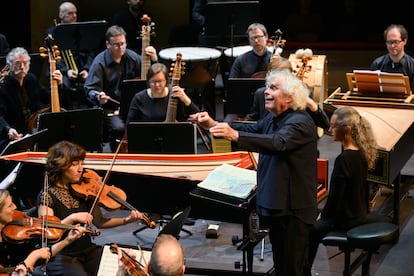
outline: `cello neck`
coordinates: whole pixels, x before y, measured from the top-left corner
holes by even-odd
[[[152,28],[154,24],[149,22],[152,20],[147,16],[149,15],[144,14],[141,20],[145,23],[142,25],[141,34],[142,42],[141,55],[142,59],[141,68],[141,79],[146,81],[147,77],[147,73],[150,67],[151,63],[150,57],[145,53],[145,49],[150,45],[151,34]]]
[[[54,79],[53,77],[53,73],[56,69],[56,60],[52,59],[54,60],[50,60],[50,77],[51,97],[51,112],[60,112],[60,106],[58,88],[58,80]]]
[[[179,85],[182,73],[184,69],[184,64],[182,61],[182,55],[181,53],[177,53],[176,58],[176,60],[172,69],[171,76],[172,76],[171,81],[171,87]],[[172,93],[170,92],[165,122],[175,122],[176,120],[177,107],[178,103],[178,99],[172,97]]]

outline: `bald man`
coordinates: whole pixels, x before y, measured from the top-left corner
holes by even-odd
[[[185,264],[184,251],[182,246],[174,236],[166,234],[161,234],[156,240],[153,246],[152,250],[151,257],[148,267],[148,271],[150,275],[155,276],[167,276],[175,275],[180,276],[184,275],[185,269]]]

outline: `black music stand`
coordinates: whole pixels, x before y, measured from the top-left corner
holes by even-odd
[[[60,141],[65,140],[76,143],[85,148],[86,151],[94,152],[92,151],[102,152],[102,133],[104,116],[102,108],[91,108],[89,109],[82,109],[59,112],[51,112],[40,114],[38,120],[38,129],[40,130],[48,128],[48,132],[42,136],[38,143],[38,151],[46,151],[54,144]]]
[[[259,1],[225,1],[223,2],[207,2],[205,17],[205,37],[208,39],[215,38],[219,41],[226,41],[226,39],[230,38],[230,47],[234,47],[234,38],[246,37],[246,32],[247,28],[251,23],[260,21],[260,6]]]
[[[158,234],[158,236],[162,234],[168,234],[174,236],[178,241],[180,237],[180,232],[183,231],[191,235],[193,234],[189,231],[183,228],[184,223],[186,219],[187,219],[189,215],[191,210],[191,206],[187,206],[184,210],[179,212],[175,214],[171,220],[166,224]]]
[[[52,35],[54,40],[61,49],[74,51],[78,54],[75,55],[77,65],[78,64],[82,68],[83,66],[80,52],[87,53],[91,51],[95,51],[103,47],[105,40],[105,34],[107,26],[107,22],[104,20],[99,21],[88,21],[84,22],[64,23],[59,24],[55,27]],[[78,78],[78,82],[81,80]]]
[[[105,37],[104,37],[106,30],[107,26],[107,22],[104,20],[100,21],[91,21],[70,23],[58,24],[55,28],[52,35],[54,40],[60,48],[65,49],[72,50],[80,52],[82,51],[95,50],[100,48],[104,45]]]
[[[136,93],[141,91],[147,88],[147,82],[146,80],[138,79],[126,79],[128,80],[123,80],[121,84],[119,89],[120,91],[120,108],[119,113],[121,118],[125,121],[127,120],[130,105],[133,98]]]
[[[30,151],[34,150],[36,144],[40,139],[48,130],[47,128],[46,128],[32,134],[28,134],[21,138],[17,140],[9,142],[8,144],[3,150],[0,154],[0,156],[9,155],[7,154],[12,154],[29,150]]]

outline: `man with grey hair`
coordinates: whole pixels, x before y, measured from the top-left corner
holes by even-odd
[[[269,237],[272,245],[274,266],[277,275],[303,275],[304,265],[307,259],[307,253],[309,232],[316,219],[317,213],[316,187],[317,179],[317,135],[315,123],[312,118],[306,110],[309,91],[305,84],[288,70],[279,70],[270,72],[266,79],[265,106],[269,113],[261,120],[254,124],[220,123],[214,120],[206,112],[190,115],[191,119],[210,131],[215,137],[222,137],[230,141],[239,149],[260,153],[257,168],[256,210],[259,216],[260,226],[269,229]]]

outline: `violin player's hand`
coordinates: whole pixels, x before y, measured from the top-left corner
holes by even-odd
[[[137,258],[135,251],[130,248],[127,248],[123,249],[119,247],[117,248],[118,258],[118,269],[116,275],[117,276],[122,276],[127,275],[127,270],[131,268],[127,267],[126,266],[122,260],[123,253],[122,250],[124,250],[124,252],[132,258],[135,259]]]
[[[70,243],[78,239],[84,235],[86,231],[86,228],[79,226],[81,225],[76,225],[76,228],[70,230],[66,238],[66,240]]]
[[[76,224],[80,223],[81,224],[85,224],[89,225],[92,224],[93,218],[93,217],[90,213],[86,212],[76,212],[78,213],[73,213],[67,217],[70,222],[70,224]]]
[[[125,218],[124,219],[124,224],[130,223],[135,221],[142,220],[144,217],[142,213],[136,210],[132,210],[129,216]]]

